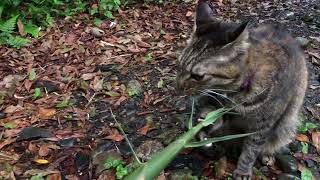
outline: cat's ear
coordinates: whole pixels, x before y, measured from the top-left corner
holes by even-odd
[[[199,0],[199,1],[196,8],[196,13],[195,26],[198,27],[204,24],[211,23],[209,22],[215,21],[214,15],[215,13],[209,5],[205,0]]]
[[[238,41],[245,40],[248,38],[248,29],[247,31],[248,27],[249,21],[246,21],[244,22],[235,28],[230,31],[227,32],[228,42]]]

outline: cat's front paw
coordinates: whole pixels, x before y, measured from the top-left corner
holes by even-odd
[[[233,176],[234,180],[251,180],[252,174],[251,172],[244,172],[240,170],[237,169],[233,171]]]

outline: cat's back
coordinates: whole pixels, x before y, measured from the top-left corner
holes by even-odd
[[[303,81],[306,81],[307,77],[307,67],[306,69],[304,54],[297,41],[293,38],[291,34],[283,28],[277,25],[265,24],[267,25],[261,25],[255,28],[252,28],[249,32],[249,39],[251,46],[253,49],[253,55],[256,60],[260,59],[261,63],[269,63],[273,66],[276,66],[277,71],[281,71],[294,75],[292,74],[300,73],[298,77]]]

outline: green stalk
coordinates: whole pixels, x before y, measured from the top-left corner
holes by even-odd
[[[134,150],[132,145],[123,129],[122,128],[120,124],[115,117],[115,115],[114,115],[112,110],[110,107],[110,111],[113,118],[116,123],[116,124],[120,130],[129,146],[129,147],[132,152],[134,157],[138,164],[142,164],[140,160]]]
[[[161,171],[171,162],[184,147],[204,126],[203,123],[199,123],[198,125],[194,127],[184,134],[179,138],[173,142],[162,151],[157,154],[151,159],[147,162],[138,168],[133,172],[123,179],[128,180],[151,180],[157,176],[158,176]]]

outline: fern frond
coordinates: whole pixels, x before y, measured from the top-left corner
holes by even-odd
[[[16,26],[16,23],[18,15],[16,16],[15,16],[3,22],[0,22],[0,31],[11,34],[12,33],[13,33]]]
[[[24,38],[17,36],[10,36],[12,35],[8,36],[8,38],[6,44],[13,47],[18,49],[29,44],[31,41],[25,38]]]

